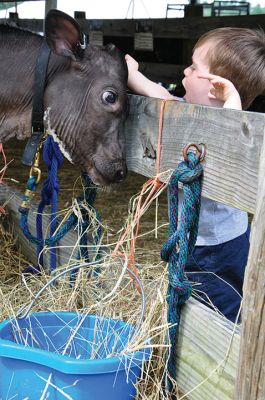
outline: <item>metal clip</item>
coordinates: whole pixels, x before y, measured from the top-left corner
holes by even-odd
[[[33,166],[31,167],[29,177],[31,178],[35,176],[37,177],[36,180],[36,184],[39,183],[39,182],[41,178],[41,171],[39,167],[40,156],[39,149],[36,154]]]
[[[83,43],[80,42],[79,44],[81,49],[84,50],[86,49],[87,45],[86,35],[83,33]]]

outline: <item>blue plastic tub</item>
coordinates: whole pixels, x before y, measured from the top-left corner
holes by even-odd
[[[119,355],[133,335],[134,327],[122,321],[105,318],[99,318],[98,316],[64,312],[41,312],[39,313],[32,313],[29,317],[16,320],[6,320],[0,324],[0,399],[18,399],[37,400],[41,398],[49,400],[132,400],[136,393],[134,385],[140,374],[143,362],[150,358],[150,348],[126,355]],[[77,327],[77,332],[68,346],[67,342]]]

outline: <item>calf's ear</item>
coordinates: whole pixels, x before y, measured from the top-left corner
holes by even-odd
[[[82,41],[82,36],[80,28],[77,22],[73,18],[66,14],[61,11],[55,9],[49,11],[45,19],[45,35],[47,42],[50,47],[56,54],[69,57],[73,59],[79,58],[82,56],[83,50],[81,43]]]

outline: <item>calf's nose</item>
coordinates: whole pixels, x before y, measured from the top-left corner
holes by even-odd
[[[124,167],[117,170],[114,177],[115,182],[122,182],[125,178],[127,174],[127,168],[125,165]]]
[[[124,180],[127,174],[127,168],[126,163],[124,159],[117,159],[110,161],[105,160],[107,159],[100,159],[99,161],[94,164],[97,170],[108,183],[116,183],[120,182]]]

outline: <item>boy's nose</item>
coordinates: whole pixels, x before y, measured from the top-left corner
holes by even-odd
[[[188,67],[184,69],[184,76],[187,76],[189,68]]]

